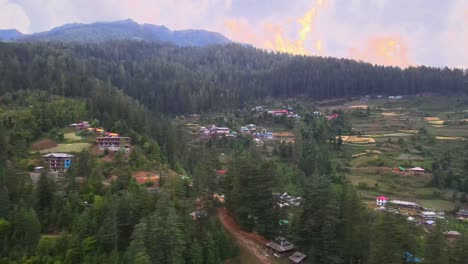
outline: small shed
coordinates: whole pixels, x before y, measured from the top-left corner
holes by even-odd
[[[304,254],[300,252],[295,252],[294,254],[289,257],[289,258],[292,262],[297,264],[302,262],[307,256]]]

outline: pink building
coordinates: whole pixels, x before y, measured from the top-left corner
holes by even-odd
[[[388,200],[388,198],[384,196],[380,196],[376,198],[376,204],[380,206],[385,206]]]

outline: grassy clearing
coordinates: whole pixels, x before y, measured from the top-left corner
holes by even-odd
[[[75,152],[80,152],[83,150],[87,149],[92,145],[89,143],[74,143],[70,144],[60,144],[57,146],[53,148],[45,149],[40,151],[40,153],[62,152],[67,152],[65,153],[71,152],[71,153]]]
[[[418,200],[418,201],[423,207],[430,208],[437,210],[451,211],[455,209],[455,206],[453,202],[444,200],[437,199],[434,199],[430,200]]]
[[[81,142],[82,140],[82,138],[78,136],[77,136],[75,132],[70,132],[72,133],[68,133],[64,134],[64,138],[67,143]]]

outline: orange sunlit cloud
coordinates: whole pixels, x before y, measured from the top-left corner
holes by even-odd
[[[234,40],[243,43],[248,43],[258,47],[263,47],[263,37],[254,30],[252,26],[249,22],[243,19],[229,19],[224,21],[224,25],[223,26],[227,29],[229,33],[229,37]]]
[[[269,49],[293,54],[298,55],[308,55],[312,52],[306,48],[306,42],[313,31],[313,26],[318,10],[324,5],[323,0],[316,0],[316,6],[308,10],[303,17],[299,18],[297,22],[301,27],[298,34],[298,39],[294,40],[289,39],[283,32],[283,30],[280,26],[276,26],[279,28],[276,32],[274,39],[265,41],[265,47]],[[317,40],[315,44],[316,51],[321,54],[322,48],[322,40]]]
[[[367,43],[363,46],[359,48],[349,48],[349,56],[352,58],[369,62],[376,64],[383,65],[396,66],[403,67],[407,67],[412,64],[409,54],[409,49],[408,45],[406,45],[401,36],[381,36],[377,37],[373,37],[368,39]]]
[[[317,54],[321,54],[323,49],[323,40],[316,40],[314,44],[310,38],[314,28],[314,22],[318,11],[324,4],[323,0],[316,0],[316,6],[310,9],[301,17],[297,19],[288,18],[286,22],[280,24],[269,21],[264,22],[260,27],[255,27],[245,20],[237,19],[229,19],[224,21],[224,27],[229,33],[229,37],[236,41],[249,43],[261,48],[299,55],[309,55],[314,53],[306,47],[312,47]],[[295,25],[299,25],[300,28],[297,34],[297,38],[290,38],[285,32]],[[309,40],[311,45],[307,45]]]

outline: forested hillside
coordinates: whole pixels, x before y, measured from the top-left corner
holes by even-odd
[[[467,93],[466,73],[459,69],[420,67],[412,67],[403,70],[395,67],[374,66],[370,64],[344,59],[298,56],[271,53],[235,44],[200,48],[183,48],[170,45],[139,42],[113,42],[104,44],[34,44],[0,43],[0,72],[3,77],[0,81],[0,93],[26,88],[47,90],[56,94],[75,96],[88,94],[90,89],[86,81],[93,78],[118,88],[150,109],[159,112],[176,114],[181,113],[216,111],[228,107],[233,108],[244,107],[248,102],[263,101],[267,98],[307,97],[321,99],[367,95],[391,95],[428,93],[455,94]]]
[[[350,120],[353,115],[368,117],[374,109],[348,111],[333,109],[322,114],[308,99],[288,105],[288,98],[325,99],[366,95],[391,95],[429,93],[467,94],[466,73],[460,70],[421,67],[405,69],[375,66],[350,60],[277,54],[235,44],[199,48],[140,42],[125,41],[96,44],[24,43],[0,43],[0,263],[110,263],[149,264],[190,263],[194,264],[247,263],[249,248],[255,250],[272,264],[289,260],[277,258],[263,243],[284,236],[296,246],[295,250],[305,253],[309,263],[415,263],[413,256],[424,257],[426,263],[465,263],[468,243],[467,226],[460,222],[454,229],[460,231],[458,239],[447,241],[443,233],[454,226],[438,220],[436,228],[430,229],[407,220],[407,215],[387,211],[371,210],[364,205],[348,174],[347,160],[351,159],[349,145],[344,149],[342,136],[354,133]],[[68,142],[84,142],[85,148],[70,151],[74,156],[72,166],[56,176],[44,169],[43,154],[55,149],[36,147],[42,143],[61,145]],[[132,138],[129,150],[98,149],[98,129]],[[277,133],[278,139],[256,140],[251,132],[242,133],[242,126],[258,124],[258,132],[266,136],[269,129]],[[280,114],[251,110],[254,105],[266,102],[272,107],[282,107]],[[258,238],[255,244],[235,243],[238,234]],[[211,129],[227,130],[228,134],[201,135],[201,130],[212,124]],[[450,162],[442,160],[433,166],[441,165],[439,179],[447,178],[443,170]],[[239,227],[234,232],[225,225],[226,216]],[[79,129],[76,122],[90,120],[88,129]]]

